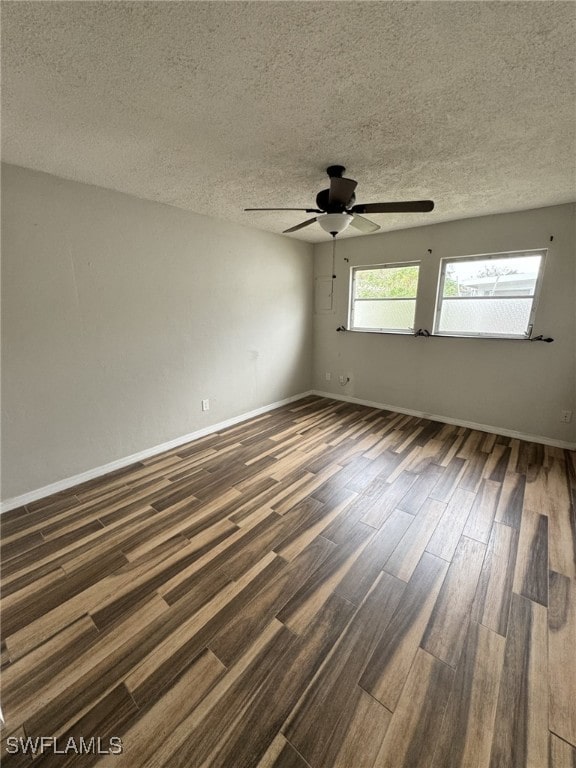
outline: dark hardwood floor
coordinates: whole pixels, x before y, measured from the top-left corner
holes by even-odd
[[[2,765],[221,768],[576,768],[576,454],[423,419],[311,397],[2,516]],[[58,737],[43,755],[23,754],[18,738]],[[78,754],[62,747],[100,737],[100,753]],[[104,754],[112,736],[122,739],[122,754]]]

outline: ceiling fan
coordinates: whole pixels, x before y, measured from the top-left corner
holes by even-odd
[[[342,232],[350,225],[365,233],[371,233],[381,229],[379,225],[359,214],[368,213],[385,213],[428,212],[433,210],[434,202],[429,200],[356,204],[355,190],[357,185],[357,181],[342,177],[346,167],[337,165],[327,167],[327,173],[330,179],[330,187],[319,192],[316,198],[317,208],[248,208],[244,211],[279,211],[283,210],[302,211],[319,215],[287,229],[282,233],[290,233],[318,222],[323,229],[334,237]]]

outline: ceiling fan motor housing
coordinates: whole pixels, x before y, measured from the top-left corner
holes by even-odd
[[[354,205],[356,198],[353,193],[347,205],[347,206],[337,203],[330,203],[329,200],[330,189],[324,189],[316,195],[316,205],[318,209],[330,213],[339,213],[344,211]]]

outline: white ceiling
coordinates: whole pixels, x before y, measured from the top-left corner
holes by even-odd
[[[437,203],[433,214],[371,215],[386,230],[472,216],[558,204],[576,200],[575,86],[576,2],[318,2],[265,2],[2,2],[3,72],[2,136],[4,161],[279,233],[310,216],[304,213],[243,213],[243,207],[271,206],[312,207],[316,193],[327,186],[326,165],[346,165],[347,175],[358,180],[357,202],[370,202],[430,198]],[[330,237],[316,224],[290,236],[314,242]]]

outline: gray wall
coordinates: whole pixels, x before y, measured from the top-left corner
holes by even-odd
[[[331,275],[331,243],[313,246],[118,193],[11,166],[2,166],[2,498],[13,498],[313,388],[325,392],[560,441],[576,442],[576,425],[560,423],[560,410],[576,410],[576,270],[573,205],[458,221],[336,242],[337,276],[334,311],[312,314],[313,262],[316,278]],[[422,259],[422,286],[434,289],[440,257],[548,247],[549,252],[534,332],[554,336],[554,344],[465,339],[418,339],[402,336],[335,332],[336,326],[347,323],[350,266]],[[344,388],[338,384],[339,373],[352,377]],[[210,398],[211,410],[201,412],[201,399]]]
[[[80,473],[310,389],[311,382],[312,246],[296,241],[110,191],[11,166],[3,166],[2,225],[2,372],[2,498],[8,499]],[[201,412],[201,399],[210,398],[210,411]]]
[[[575,422],[566,425],[559,420],[562,409],[576,411],[576,276],[574,204],[514,213],[469,219],[336,242],[336,273],[333,312],[315,313],[314,331],[315,389],[426,413],[567,442],[576,442]],[[434,297],[440,258],[544,247],[548,249],[542,292],[535,320],[534,334],[550,335],[556,340],[552,344],[499,340],[439,338],[425,339],[410,336],[335,332],[336,327],[347,324],[350,267],[390,262],[421,260],[421,284],[427,297]],[[329,242],[315,247],[315,277],[330,276],[333,252]],[[434,302],[416,316],[416,327],[423,327]],[[350,376],[351,382],[343,387],[338,384],[338,375]],[[325,380],[326,371],[332,374],[331,382]]]

